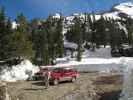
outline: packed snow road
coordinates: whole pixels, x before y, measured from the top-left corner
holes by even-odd
[[[60,84],[55,86],[51,86],[47,89],[45,89],[44,84],[42,81],[21,81],[12,83],[8,83],[8,91],[11,96],[12,100],[106,100],[104,99],[99,99],[100,97],[101,96],[97,94],[102,94],[106,92],[119,91],[120,91],[122,86],[121,81],[121,75],[115,74],[102,74],[97,72],[94,72],[90,73],[81,73],[80,76],[75,83],[67,82],[60,83]],[[111,79],[107,81],[106,81],[107,79]]]

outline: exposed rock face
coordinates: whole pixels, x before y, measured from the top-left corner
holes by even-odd
[[[0,100],[11,100],[9,94],[7,92],[7,87],[6,83],[2,82],[0,82]]]

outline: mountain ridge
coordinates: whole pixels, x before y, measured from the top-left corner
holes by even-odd
[[[133,2],[127,1],[129,2],[124,2],[119,4],[115,4],[112,8],[111,10],[106,12],[107,11],[100,13],[96,13],[96,15],[103,15],[104,17],[108,17],[116,19],[119,19],[120,18],[119,14],[124,14],[128,16],[126,17],[130,17],[133,18]],[[72,15],[66,16],[64,16],[68,19],[70,17],[74,16],[78,16],[83,17],[84,13],[73,13]],[[59,18],[59,14],[56,13],[53,17],[58,18]]]

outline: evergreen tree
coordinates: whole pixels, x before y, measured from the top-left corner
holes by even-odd
[[[48,46],[47,33],[46,34],[45,30],[40,30],[40,32],[38,32],[38,39],[39,37],[38,41],[39,39],[38,44],[39,45],[38,48],[39,49],[38,52],[40,56],[41,61],[41,65],[48,65],[49,63],[49,57]]]
[[[33,46],[35,53],[34,63],[40,65],[47,65],[50,63],[49,59],[50,61],[49,54],[49,50],[48,45],[49,47],[48,38],[48,32],[46,30],[45,25],[46,23],[38,19],[33,19],[30,26],[31,26],[32,37],[33,45]]]
[[[82,52],[83,37],[83,34],[84,30],[83,30],[85,27],[81,20],[79,19],[81,18],[75,17],[73,20],[74,25],[71,26],[69,31],[67,32],[66,37],[66,38],[68,41],[76,43],[78,45],[77,50],[77,61],[80,61],[81,60]]]
[[[91,38],[90,36],[91,40],[90,38],[91,42],[92,47],[91,47],[93,52],[94,50],[95,52],[95,45],[97,40],[96,39],[96,25],[95,21],[96,23],[95,15],[96,14],[92,13],[92,17],[91,28],[91,36],[90,34]]]
[[[39,54],[40,50],[39,47],[40,49],[39,36],[37,35],[40,35],[39,32],[40,34],[39,30],[38,21],[40,20],[36,19],[32,19],[34,20],[31,20],[30,26],[31,38],[33,45],[33,50],[35,51],[35,55],[33,59],[33,63],[39,65],[41,65],[41,61],[40,58],[41,60],[40,56],[40,52]]]
[[[2,7],[0,10],[0,48],[3,48],[3,49],[0,49],[0,59],[3,59],[4,57],[4,50],[3,46],[4,46],[3,43],[4,42],[3,38],[6,33],[5,32],[5,16],[4,9]]]
[[[7,19],[5,15],[4,9],[2,7],[0,10],[0,49],[1,47],[0,52],[0,59],[3,59],[1,60],[10,58],[11,54],[11,52],[10,45],[11,47],[10,42],[10,38],[12,34],[12,27],[10,19]]]
[[[74,26],[74,33],[76,34],[75,37],[76,42],[78,46],[77,51],[77,61],[81,61],[82,51],[82,45],[83,41],[82,32],[82,28],[81,30],[82,26],[81,28],[82,23],[80,19],[76,17],[75,16],[74,23],[75,21]]]
[[[11,43],[12,47],[11,45],[12,49],[12,57],[21,57],[29,59],[33,58],[34,54],[33,50],[32,49],[32,43],[33,42],[29,41],[30,40],[26,37],[27,36],[22,33],[18,31],[15,31],[12,35],[11,40],[12,38]]]
[[[110,20],[110,25],[109,29],[110,37],[110,43],[112,48],[120,48],[123,43],[126,43],[127,38],[126,40],[126,35],[124,31],[121,29],[120,28],[120,24],[119,26],[120,22],[118,25],[118,22],[113,20]]]
[[[97,21],[95,22],[96,34],[96,44],[99,48],[99,45],[104,45],[105,47],[106,43],[106,34],[107,36],[106,32],[105,28],[106,30],[106,24],[105,20],[103,16],[101,16],[101,18]]]
[[[16,20],[18,24],[17,30],[14,30],[16,31],[12,34],[12,38],[11,42],[13,51],[12,54],[12,56],[19,57],[27,58],[30,59],[34,57],[34,53],[32,45],[32,42],[29,37],[28,26],[28,22],[26,18],[23,14],[19,14],[21,15],[18,15]]]
[[[29,25],[27,20],[25,16],[21,13],[17,15],[17,17],[16,21],[18,24],[17,30],[20,32],[22,32],[28,35],[28,26],[29,28],[28,24]]]
[[[53,16],[49,16],[47,20],[46,21],[45,25],[44,26],[45,29],[48,34],[47,36],[48,40],[48,47],[49,55],[50,63],[53,64],[54,64],[54,61],[56,57],[56,50],[57,42],[55,40],[55,34],[56,30],[55,32],[56,28],[55,30],[56,26],[55,28],[55,22],[56,20],[51,17]],[[57,36],[56,35],[56,37],[57,37]]]
[[[57,52],[56,51],[57,57],[63,57],[64,51],[64,47],[63,34],[63,18],[61,17],[58,21],[57,19],[57,24],[55,30],[56,31],[55,36],[55,42],[57,42],[56,50]]]
[[[126,26],[128,33],[128,41],[129,45],[132,45],[133,47],[133,20],[131,18],[127,18],[126,21]]]
[[[84,42],[88,40],[89,36],[88,38],[89,33],[88,35],[89,31],[89,28],[91,27],[89,27],[88,14],[85,13],[85,19],[83,23],[82,24],[81,29],[82,27],[82,32],[83,40]]]
[[[91,16],[91,14],[87,14],[86,17],[86,21],[84,26],[86,26],[82,29],[85,30],[85,36],[84,37],[86,38],[84,38],[86,42],[90,42],[89,43],[91,42],[91,38],[92,32],[93,22]]]

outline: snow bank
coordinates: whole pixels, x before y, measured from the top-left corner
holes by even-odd
[[[130,62],[133,62],[133,58],[127,57],[121,57],[119,58],[83,58],[81,62],[76,61],[73,59],[68,60],[64,63],[59,63],[53,67],[69,67],[67,66],[71,67],[71,66],[76,68],[77,70],[82,71],[93,71],[104,72],[108,72],[106,73],[113,71],[123,72],[122,73],[125,71],[130,69],[128,68],[133,68],[133,63]],[[65,59],[64,57],[63,61]]]
[[[31,74],[32,75],[39,70],[38,68],[33,65],[32,64],[29,60],[25,60],[23,61],[18,65],[14,66],[13,65],[11,69],[7,68],[2,71],[1,73],[0,80],[12,82],[20,80],[26,80],[30,75]]]
[[[77,47],[77,44],[71,42],[65,41],[64,43],[64,47],[67,48],[77,49],[78,45]]]
[[[83,58],[81,62],[76,61],[73,59],[71,59],[64,63],[59,63],[56,65],[52,66],[53,67],[67,67],[67,66],[71,67],[71,66],[76,68],[80,71],[92,71],[107,72],[111,72],[113,70],[121,71],[121,70],[125,71],[126,70],[130,70],[127,68],[131,67],[130,68],[132,67],[133,69],[133,63],[129,63],[129,61],[133,61],[133,58],[128,58],[122,57],[120,58]],[[11,69],[7,68],[2,71],[0,76],[0,80],[11,82],[12,82],[20,80],[25,80],[39,70],[39,68],[34,66],[29,60],[24,60],[24,61],[19,64],[19,65],[14,66],[13,65]],[[51,67],[51,66],[43,66],[46,67]],[[64,57],[63,62],[65,59]],[[58,60],[60,60],[59,58]]]
[[[111,55],[110,51],[111,53],[111,48],[109,47],[103,48],[105,47],[102,47],[98,49],[95,49],[95,52],[89,50],[85,50],[85,52],[83,52],[82,58],[112,58]]]
[[[120,63],[120,59],[118,58],[104,59],[106,58],[85,58],[87,59],[82,59],[82,61],[81,62],[75,61],[70,61],[67,63],[65,64],[68,65],[76,65],[89,64],[113,64],[111,63],[119,64]],[[59,65],[66,65],[64,64],[56,64]]]
[[[77,69],[78,71],[83,72],[97,71],[98,72],[104,72],[109,73],[107,72],[115,71],[122,72],[123,67],[122,60],[125,58],[108,58],[110,59],[104,58],[84,58],[84,60],[83,58],[81,62],[80,62],[73,60],[71,60],[66,63],[59,63],[53,67],[73,67]]]

